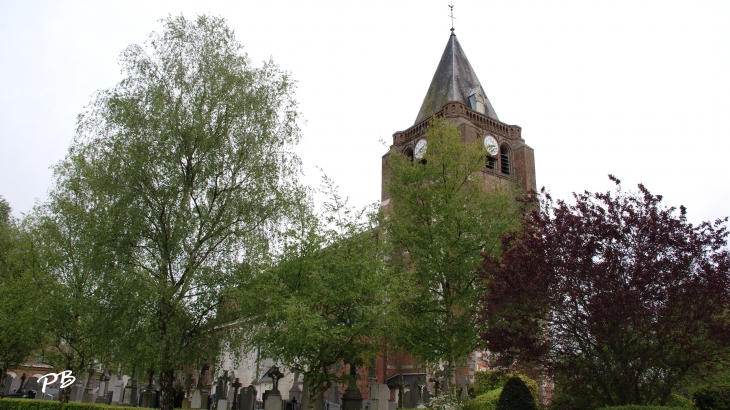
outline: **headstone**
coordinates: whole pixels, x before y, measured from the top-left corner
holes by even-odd
[[[216,399],[217,401],[216,406],[216,410],[227,410],[227,399],[226,395],[227,389],[225,376],[218,379],[218,383],[215,390]]]
[[[232,402],[231,409],[236,410],[238,410],[239,406],[239,402],[238,391],[239,389],[242,385],[237,377],[234,382],[231,385],[234,391],[233,392],[233,397]]]
[[[469,400],[468,391],[468,381],[466,375],[462,375],[461,382],[461,390],[460,399],[462,402],[466,402]]]
[[[191,404],[187,397],[186,397],[182,400],[181,407],[183,409],[189,409],[191,408]]]
[[[346,390],[342,398],[342,410],[361,410],[362,404],[363,399],[359,389],[352,381],[350,385]],[[352,377],[354,381],[357,375],[357,370],[355,364],[350,364],[350,374]]]
[[[295,369],[294,376],[294,380],[291,388],[289,391],[289,399],[297,404],[301,402],[302,398],[302,391],[299,385],[299,371]],[[307,408],[303,410],[308,410]],[[297,406],[292,406],[295,407]],[[293,409],[296,410],[298,409]]]
[[[390,390],[387,384],[371,384],[370,389],[370,403],[369,410],[388,410],[388,404],[390,397]]]
[[[108,391],[113,393],[115,387],[118,379],[117,375],[113,374],[111,374],[108,378],[108,380],[105,395]]]
[[[3,396],[4,396],[9,394],[11,390],[11,386],[14,378],[9,374],[5,374],[5,380],[3,392]]]
[[[249,386],[243,389],[241,393],[240,403],[239,410],[254,410],[255,408],[257,396],[257,390],[253,385],[249,385]]]
[[[148,388],[143,392],[140,407],[148,408],[152,408],[156,403],[156,391],[150,387],[148,385]]]
[[[113,405],[117,405],[121,402],[122,394],[124,387],[121,378],[118,378],[114,387],[112,397],[111,404]]]
[[[21,377],[14,377],[16,378],[12,378],[12,380],[10,384],[10,388],[8,394],[18,392],[21,386],[22,381]]]
[[[327,400],[329,403],[333,403],[339,406],[340,405],[341,397],[341,390],[340,392],[339,386],[336,380],[335,380],[332,385],[328,391],[328,395]],[[328,408],[328,410],[333,410],[332,408]]]
[[[301,402],[300,408],[303,410],[308,410],[310,398],[308,384],[306,380],[304,380],[303,383]],[[241,409],[244,410],[248,410],[246,409]]]
[[[24,388],[26,393],[27,394],[29,398],[34,399],[35,397],[35,393],[39,392],[39,388],[38,377],[30,377],[27,381]]]
[[[264,402],[264,410],[282,410],[282,401],[281,396],[277,390],[268,390],[267,396]]]
[[[201,409],[202,402],[202,398],[201,389],[197,388],[193,390],[191,397],[190,404],[190,408],[193,409]]]
[[[104,372],[100,377],[98,394],[95,403],[102,404],[108,404],[107,397],[106,393],[107,389],[108,378]]]
[[[210,386],[206,385],[205,387],[201,389],[201,401],[200,408],[203,409],[209,409],[210,407],[209,392],[210,394]]]
[[[130,379],[127,384],[123,391],[122,398],[122,404],[126,406],[133,406],[137,404],[135,402],[133,405],[133,397],[136,393],[136,379]]]
[[[69,401],[74,402],[81,402],[83,394],[84,388],[83,384],[81,382],[77,382],[72,388],[71,391]]]

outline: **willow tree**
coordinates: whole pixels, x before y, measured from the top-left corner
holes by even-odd
[[[221,324],[230,322],[226,291],[243,280],[234,266],[259,259],[267,244],[267,235],[288,203],[299,162],[291,150],[300,137],[293,81],[271,61],[255,68],[222,18],[199,16],[195,21],[173,16],[163,20],[164,32],[151,34],[145,48],[134,44],[123,51],[120,58],[124,79],[111,89],[97,93],[86,112],[80,116],[77,135],[65,161],[58,166],[55,197],[63,197],[68,187],[82,187],[86,201],[72,212],[94,213],[96,220],[105,225],[97,228],[114,238],[114,270],[136,285],[122,287],[132,301],[138,301],[132,325],[143,339],[127,346],[125,357],[159,376],[162,393],[161,408],[173,409],[173,384],[176,370],[216,356]],[[98,240],[92,236],[83,236],[86,243]]]
[[[486,175],[486,153],[481,144],[464,142],[457,126],[436,119],[430,126],[426,135],[428,145],[420,162],[395,152],[390,155],[390,181],[387,185],[391,207],[387,214],[385,230],[396,251],[391,259],[401,291],[395,294],[393,300],[394,314],[390,317],[403,319],[394,323],[393,339],[405,350],[428,362],[444,364],[447,375],[453,386],[455,365],[479,346],[479,329],[475,324],[475,298],[480,295],[476,271],[480,264],[482,251],[493,255],[499,251],[499,236],[517,226],[520,206],[514,197],[520,193],[515,184],[489,180]]]

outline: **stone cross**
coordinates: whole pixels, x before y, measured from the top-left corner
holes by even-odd
[[[269,373],[269,377],[270,376],[273,382],[273,386],[272,391],[279,393],[278,390],[278,385],[279,381],[284,375],[280,372],[278,367],[276,366],[275,365]]]
[[[238,407],[238,390],[242,385],[242,383],[240,383],[239,378],[236,378],[234,383],[230,384],[234,389],[233,400],[232,405],[232,409],[237,409]]]
[[[468,381],[466,375],[462,375],[461,381],[462,389],[460,397],[461,402],[465,402],[469,400],[468,391]]]

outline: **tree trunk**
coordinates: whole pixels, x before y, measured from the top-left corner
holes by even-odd
[[[174,410],[174,400],[175,396],[174,389],[174,370],[165,370],[160,372],[160,390],[161,394],[160,401],[160,410]]]

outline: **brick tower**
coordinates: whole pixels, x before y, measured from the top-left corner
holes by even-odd
[[[388,202],[388,195],[385,188],[390,151],[399,152],[412,157],[418,154],[416,147],[424,139],[429,120],[433,117],[445,118],[457,125],[461,132],[463,141],[468,142],[479,140],[485,144],[487,158],[483,172],[486,178],[499,180],[516,179],[524,191],[536,188],[534,152],[521,137],[521,127],[514,125],[509,125],[500,121],[455,35],[452,31],[415,122],[410,128],[393,134],[393,142],[389,152],[382,157],[382,171],[381,200],[385,206]]]
[[[394,133],[389,152],[382,156],[382,181],[381,196],[382,206],[388,207],[389,199],[385,186],[388,178],[390,152],[397,152],[419,159],[419,151],[425,140],[429,120],[434,117],[443,118],[457,126],[464,142],[478,141],[484,144],[486,160],[481,171],[486,179],[496,182],[516,180],[524,191],[536,189],[534,152],[521,137],[521,127],[501,122],[452,30],[448,41],[414,124],[406,130]],[[405,354],[386,352],[369,363],[369,378],[380,383],[387,383],[392,390],[398,383],[411,385],[425,375],[423,366],[413,362],[412,358]],[[457,380],[462,377],[472,379],[475,370],[486,370],[486,363],[482,358],[482,352],[473,352],[468,359],[467,366],[457,368]]]

